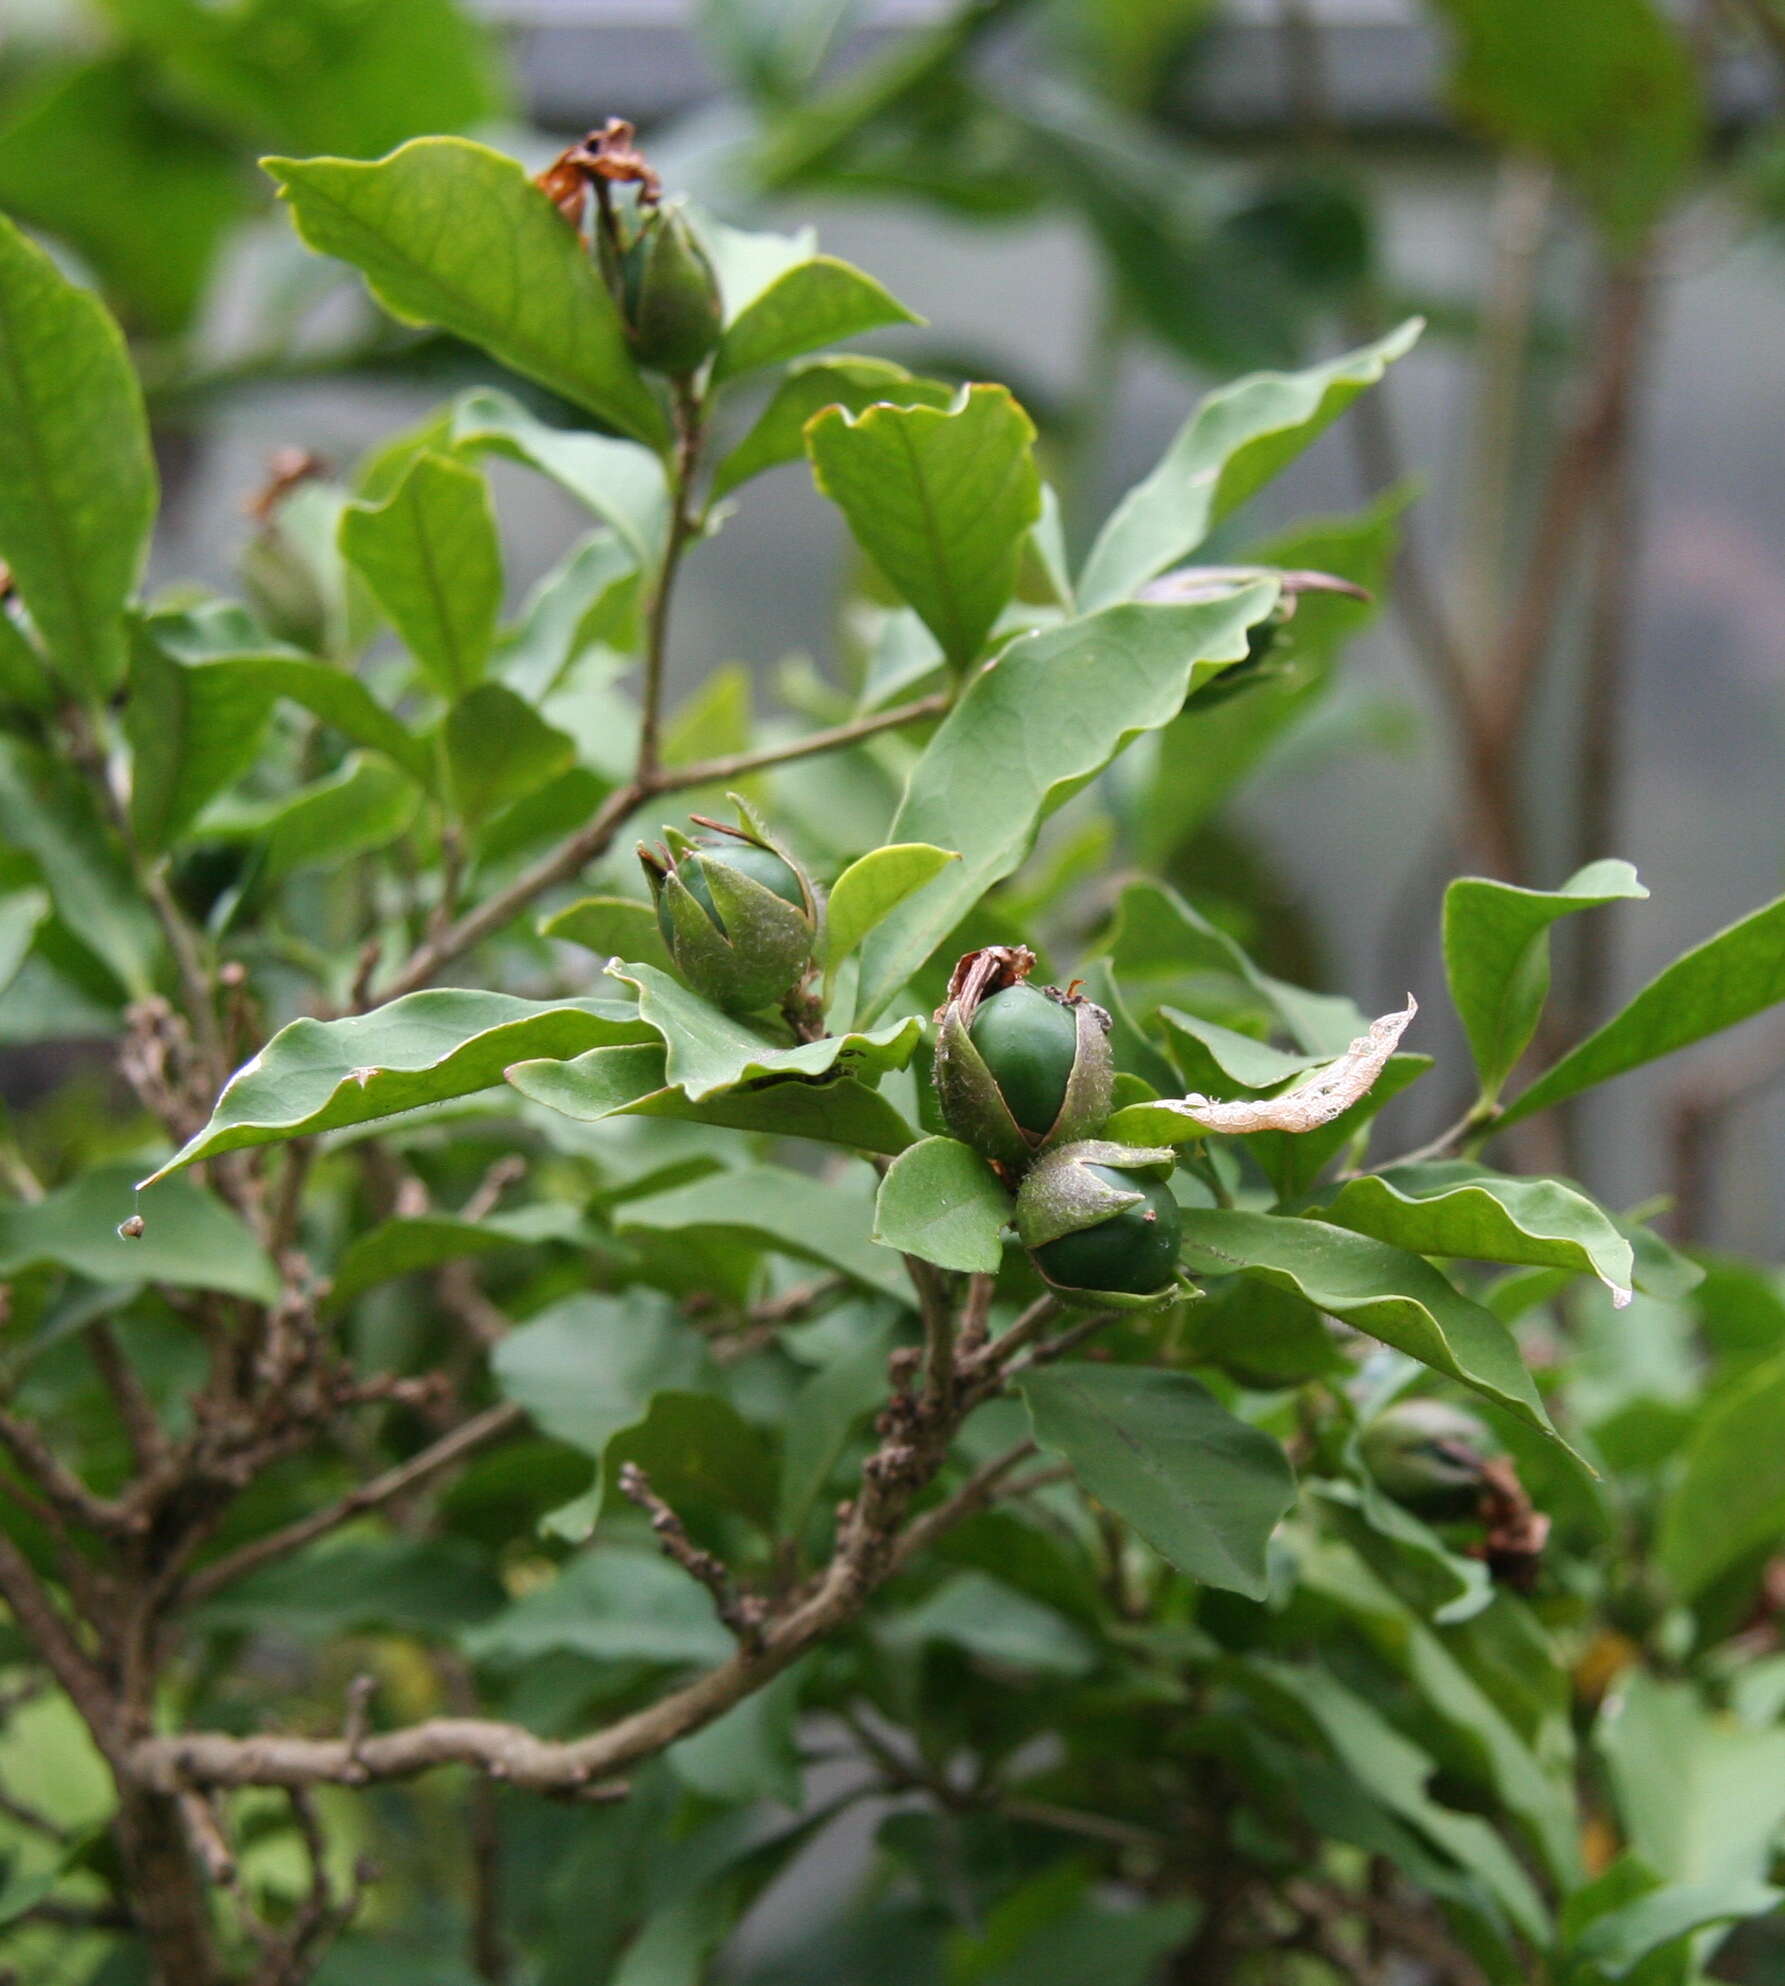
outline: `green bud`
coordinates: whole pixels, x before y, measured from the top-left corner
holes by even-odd
[[[1179,1291],[1177,1265],[1181,1236],[1181,1217],[1168,1183],[1174,1160],[1170,1150],[1137,1148],[1101,1141],[1083,1140],[1056,1147],[1035,1163],[1017,1194],[1016,1232],[1045,1282],[1069,1302],[1092,1308],[1148,1308],[1173,1298]]]
[[[665,844],[653,848],[641,843],[637,850],[655,901],[659,928],[678,972],[691,987],[730,1012],[750,1012],[774,1004],[796,986],[807,970],[817,938],[818,912],[816,893],[796,864],[768,841],[754,821],[741,827],[696,818],[696,824],[710,831],[694,838],[666,829]]]
[[[965,956],[955,968],[948,1000],[939,1012],[934,1079],[941,1112],[950,1132],[1002,1168],[1021,1172],[1040,1152],[1097,1130],[1109,1112],[1114,1079],[1108,1015],[1093,1003],[1055,988],[1037,988],[1024,983],[1034,957],[1023,947],[991,947]]]
[[[615,256],[603,237],[602,267],[620,310],[635,357],[645,367],[674,376],[691,374],[716,348],[722,328],[722,306],[716,273],[680,207],[646,208],[632,240]]]
[[[1436,1518],[1468,1516],[1480,1498],[1487,1429],[1473,1416],[1436,1399],[1415,1398],[1392,1404],[1368,1424],[1360,1439],[1361,1454],[1372,1476],[1385,1494],[1419,1512]]]

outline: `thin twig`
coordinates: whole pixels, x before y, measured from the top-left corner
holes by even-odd
[[[667,656],[668,619],[680,561],[685,550],[700,527],[691,509],[692,490],[704,437],[704,416],[700,398],[688,379],[675,380],[673,394],[676,442],[670,481],[670,514],[662,561],[649,598],[645,628],[643,688],[636,775],[637,782],[649,786],[658,772]]]

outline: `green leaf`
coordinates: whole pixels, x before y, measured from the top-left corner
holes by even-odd
[[[766,1534],[773,1531],[777,1497],[777,1467],[766,1440],[727,1400],[709,1392],[661,1390],[654,1393],[643,1419],[615,1432],[603,1451],[602,1474],[605,1498],[615,1496],[620,1466],[629,1461],[644,1469],[653,1489],[681,1514],[689,1504],[741,1513]]]
[[[552,1654],[571,1654],[597,1662],[708,1666],[723,1661],[735,1645],[716,1617],[708,1594],[678,1567],[654,1553],[608,1547],[574,1557],[550,1584],[537,1588],[498,1615],[462,1636],[466,1653],[477,1663],[519,1663]]]
[[[588,1234],[579,1211],[567,1204],[548,1202],[471,1221],[447,1215],[396,1216],[356,1233],[339,1256],[329,1279],[327,1305],[332,1311],[343,1308],[368,1289],[395,1278],[462,1260],[487,1256],[554,1240],[588,1247]]]
[[[1636,1274],[1632,1246],[1602,1209],[1572,1186],[1555,1179],[1507,1177],[1459,1160],[1403,1167],[1349,1181],[1320,1212],[1320,1219],[1424,1255],[1559,1267],[1594,1275],[1610,1290],[1615,1305],[1628,1303]]]
[[[781,1137],[804,1138],[887,1155],[902,1153],[917,1135],[896,1109],[877,1092],[843,1075],[817,1081],[794,1076],[715,1091],[695,1102],[666,1080],[666,1050],[655,1044],[594,1049],[572,1059],[523,1061],[505,1070],[505,1080],[521,1094],[569,1118],[588,1123],[630,1116],[677,1119]]]
[[[805,430],[818,487],[841,508],[853,534],[896,590],[917,611],[957,670],[974,661],[1014,590],[1023,541],[1041,513],[1040,483],[1032,451],[1035,430],[1028,416],[1002,386],[967,386],[948,409],[873,405],[856,417],[836,407],[817,414]]]
[[[641,1040],[647,1033],[625,1005],[604,1000],[534,1001],[503,993],[432,989],[404,996],[368,1013],[325,1022],[303,1018],[284,1026],[225,1086],[208,1124],[142,1184],[148,1186],[186,1165],[222,1152],[350,1126],[477,1092],[500,1082],[506,1066],[534,1055],[572,1056],[593,1045]]]
[[[1638,1669],[1629,1672],[1603,1710],[1595,1736],[1609,1770],[1627,1842],[1666,1881],[1696,1884],[1761,1881],[1768,1872],[1773,1840],[1785,1816],[1785,1726],[1757,1730],[1705,1705],[1691,1682],[1661,1680]]]
[[[834,257],[817,256],[786,269],[750,300],[728,325],[713,364],[713,378],[716,384],[750,371],[777,364],[885,325],[923,323],[866,274]]]
[[[1683,955],[1640,991],[1622,1011],[1551,1067],[1509,1105],[1497,1124],[1510,1125],[1596,1085],[1734,1025],[1785,999],[1785,897],[1780,897]]]
[[[105,696],[122,680],[127,664],[122,612],[141,574],[156,507],[157,485],[142,397],[121,334],[96,297],[67,280],[46,254],[0,214],[0,464],[0,551],[40,634],[52,668],[69,686],[91,700]]]
[[[0,896],[0,993],[10,984],[32,949],[38,930],[51,911],[51,901],[42,890],[26,889]]]
[[[1616,244],[1632,247],[1684,190],[1696,165],[1704,133],[1695,63],[1687,40],[1649,0],[1577,0],[1561,13],[1536,0],[1438,0],[1438,10],[1457,31],[1452,89],[1463,112],[1510,149],[1548,159],[1566,177]]]
[[[242,1223],[212,1195],[187,1181],[171,1182],[134,1198],[133,1167],[113,1165],[93,1170],[35,1202],[0,1202],[0,1278],[18,1274],[34,1266],[53,1265],[100,1284],[125,1286],[147,1282],[218,1291],[270,1304],[278,1294],[278,1278],[272,1263]],[[143,1215],[144,1233],[134,1241],[118,1235],[118,1225],[134,1211]]]
[[[504,1592],[488,1560],[462,1539],[368,1538],[327,1543],[295,1559],[265,1566],[211,1599],[198,1614],[201,1627],[326,1643],[349,1635],[383,1632],[439,1638],[489,1617],[503,1604]]]
[[[799,1700],[804,1678],[799,1664],[750,1694],[706,1728],[679,1740],[665,1752],[666,1762],[679,1780],[707,1799],[736,1806],[766,1799],[797,1810],[802,1804],[802,1754],[798,1739]]]
[[[0,134],[0,202],[11,214],[74,245],[132,324],[157,335],[173,334],[186,327],[203,296],[221,239],[247,208],[248,189],[233,149],[166,108],[145,81],[139,60],[127,55],[108,55],[72,68],[58,68],[16,105]],[[131,188],[130,200],[116,198],[121,186]],[[143,226],[143,215],[155,215],[155,226]]]
[[[780,1167],[765,1165],[720,1173],[668,1191],[627,1202],[614,1211],[619,1231],[701,1231],[735,1237],[836,1270],[864,1287],[909,1303],[910,1289],[899,1260],[867,1239],[872,1219],[872,1195],[855,1180],[821,1180]]]
[[[856,1423],[885,1402],[890,1386],[886,1361],[894,1340],[890,1320],[863,1316],[854,1338],[793,1397],[785,1421],[777,1528],[784,1537],[798,1538],[842,1453]]]
[[[1469,1386],[1545,1433],[1555,1433],[1509,1331],[1490,1311],[1460,1294],[1436,1268],[1415,1254],[1317,1221],[1238,1211],[1185,1209],[1182,1216],[1186,1266],[1194,1273],[1243,1273],[1297,1291],[1312,1303],[1438,1371]]]
[[[503,588],[501,552],[487,486],[479,473],[442,455],[424,452],[415,459],[390,497],[382,505],[351,504],[341,522],[341,552],[365,580],[432,685],[448,698],[464,695],[482,679],[493,645]]]
[[[876,1201],[873,1240],[951,1271],[995,1274],[1002,1263],[1004,1231],[1014,1212],[1013,1198],[978,1154],[952,1138],[931,1137],[905,1151],[885,1174]]]
[[[0,1886],[0,1927],[8,1926],[27,1916],[49,1897],[63,1877],[83,1862],[104,1829],[96,1827],[83,1830],[69,1839],[60,1840],[52,1860],[40,1868],[28,1871],[19,1869],[15,1861],[8,1867],[4,1881]]]
[[[973,679],[914,767],[889,837],[963,850],[965,857],[878,926],[863,951],[857,1016],[871,1021],[991,887],[1021,865],[1043,820],[1122,751],[1131,738],[1165,724],[1180,711],[1187,692],[1245,654],[1247,629],[1271,611],[1276,588],[1264,582],[1225,598],[1183,606],[1143,605],[1119,607],[1021,638],[1004,650],[996,666]]]
[[[1198,407],[1154,470],[1122,500],[1095,542],[1078,585],[1080,605],[1088,610],[1110,605],[1194,552],[1221,520],[1250,497],[1317,438],[1368,387],[1413,345],[1423,325],[1413,318],[1374,343],[1301,373],[1257,373],[1210,394]]]
[[[958,854],[921,843],[900,843],[872,850],[847,868],[832,887],[825,906],[823,957],[827,986],[841,964],[896,907],[935,878],[950,863],[961,859]]]
[[[455,449],[486,451],[524,464],[549,477],[614,528],[640,568],[651,570],[660,562],[668,530],[670,498],[663,462],[655,452],[632,441],[555,427],[533,416],[512,394],[481,387],[461,395],[452,412],[452,438]]]
[[[870,1080],[908,1063],[922,1035],[922,1022],[914,1016],[871,1031],[828,1036],[792,1047],[781,1046],[716,1008],[672,978],[650,966],[617,961],[608,968],[609,975],[637,987],[639,1016],[661,1037],[667,1051],[667,1079],[695,1103],[763,1076],[791,1074],[817,1078],[834,1069]]]
[[[578,945],[606,959],[643,961],[657,971],[667,972],[670,962],[652,905],[635,898],[586,897],[541,921],[540,935]]]
[[[1172,1564],[1196,1579],[1261,1600],[1267,1591],[1266,1549],[1271,1532],[1295,1500],[1295,1479],[1277,1441],[1228,1414],[1198,1382],[1178,1373],[1137,1367],[1075,1363],[1025,1372],[1018,1380],[1040,1446],[1064,1457],[1085,1489],[1126,1521]]]
[[[721,461],[713,479],[713,496],[722,496],[764,471],[801,458],[805,448],[804,432],[809,420],[826,408],[838,405],[854,415],[877,403],[946,408],[955,397],[955,390],[939,381],[916,376],[891,361],[864,356],[814,360],[790,370],[745,438]]]
[[[583,1294],[563,1299],[502,1338],[491,1354],[491,1370],[502,1395],[525,1409],[542,1431],[600,1461],[613,1434],[641,1420],[656,1392],[701,1386],[710,1370],[703,1341],[653,1292],[636,1288],[619,1296]]]
[[[338,866],[350,856],[386,848],[409,827],[421,800],[414,782],[390,764],[355,753],[345,760],[337,771],[293,792],[263,801],[245,800],[222,802],[210,810],[201,829],[205,840],[246,842],[254,847],[258,876],[272,881],[306,868]]]
[[[1680,1884],[1663,1886],[1597,1918],[1574,1947],[1572,1955],[1592,1966],[1599,1975],[1615,1979],[1625,1978],[1651,1954],[1680,1943],[1698,1931],[1742,1919],[1765,1917],[1785,1901],[1785,1891],[1761,1881],[1731,1881],[1720,1884]]]
[[[1715,1394],[1696,1421],[1686,1448],[1682,1472],[1664,1502],[1656,1551],[1659,1565],[1683,1600],[1691,1600],[1749,1554],[1775,1542],[1785,1528],[1785,1354],[1758,1365]]]
[[[655,447],[669,438],[662,409],[630,358],[616,307],[577,235],[517,162],[480,145],[458,138],[421,138],[378,161],[270,159],[263,162],[292,206],[299,232],[310,247],[358,266],[381,305],[405,322],[435,325],[481,348],[496,360]]]
[[[444,741],[451,779],[451,803],[461,818],[478,823],[543,785],[574,763],[577,745],[569,735],[544,720],[533,707],[506,685],[486,681],[457,699],[444,722]]]
[[[1610,860],[1589,864],[1554,892],[1540,892],[1482,878],[1459,878],[1450,884],[1444,898],[1443,937],[1446,974],[1452,999],[1470,1041],[1485,1101],[1493,1101],[1530,1043],[1550,986],[1550,925],[1563,916],[1621,899],[1646,898],[1647,892],[1628,863]]]
[[[1097,1650],[1087,1633],[1053,1609],[980,1572],[965,1572],[951,1577],[912,1610],[893,1616],[880,1631],[880,1640],[893,1647],[918,1647],[940,1641],[1001,1669],[1069,1679],[1083,1678],[1097,1666]]]

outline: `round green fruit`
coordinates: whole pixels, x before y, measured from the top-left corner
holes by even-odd
[[[788,863],[768,849],[727,838],[703,837],[698,844],[698,856],[678,864],[675,874],[722,932],[725,924],[714,903],[706,873],[707,862],[719,862],[774,893],[797,909],[805,910],[806,900],[800,879]],[[673,929],[666,906],[660,898],[657,914],[658,926],[666,944],[673,948]]]
[[[1034,1258],[1049,1281],[1063,1288],[1142,1295],[1163,1289],[1174,1280],[1181,1239],[1181,1214],[1166,1182],[1101,1165],[1091,1165],[1087,1170],[1117,1192],[1137,1191],[1144,1197],[1096,1224],[1058,1237],[1034,1250]]]
[[[1018,984],[997,992],[980,1003],[967,1032],[996,1083],[1015,1122],[1035,1137],[1045,1137],[1059,1118],[1078,1051],[1078,1029],[1073,1010],[1027,984]]]

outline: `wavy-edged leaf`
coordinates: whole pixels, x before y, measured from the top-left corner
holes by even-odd
[[[1004,1231],[1015,1211],[1012,1197],[977,1152],[950,1137],[929,1137],[902,1154],[883,1177],[876,1202],[873,1240],[951,1271],[996,1274],[1003,1257]]]
[[[876,1091],[845,1076],[758,1080],[693,1101],[666,1080],[666,1049],[655,1043],[595,1049],[573,1059],[525,1061],[506,1070],[505,1079],[521,1094],[576,1121],[593,1122],[624,1116],[671,1118],[775,1136],[801,1138],[887,1155],[902,1153],[918,1135],[891,1104]]]
[[[504,993],[432,988],[404,996],[368,1013],[325,1022],[303,1017],[279,1030],[259,1053],[230,1079],[204,1128],[143,1183],[145,1187],[202,1158],[235,1149],[338,1129],[466,1095],[499,1084],[508,1065],[538,1055],[573,1056],[592,1046],[640,1041],[650,1036],[629,1006],[614,1000],[535,1001]]]
[[[804,455],[806,423],[826,408],[838,405],[854,415],[877,403],[944,408],[955,398],[955,389],[942,382],[914,375],[892,361],[865,356],[816,359],[789,371],[744,439],[721,461],[714,476],[713,496],[721,496],[771,468],[800,459]]]
[[[872,1194],[857,1180],[823,1180],[784,1168],[766,1165],[725,1172],[621,1205],[614,1218],[622,1233],[643,1229],[668,1233],[692,1230],[740,1236],[758,1245],[832,1268],[866,1288],[910,1302],[910,1288],[899,1259],[868,1240],[873,1211]]]
[[[963,859],[880,924],[863,949],[857,1015],[872,1020],[994,883],[1011,874],[1026,856],[1042,820],[1117,756],[1131,739],[1172,719],[1190,690],[1244,655],[1248,628],[1270,613],[1276,586],[1263,582],[1217,600],[1181,606],[1119,606],[1010,643],[993,666],[976,677],[930,741],[912,773],[889,837],[963,850]]]
[[[1196,550],[1220,520],[1243,503],[1310,444],[1417,339],[1423,322],[1412,318],[1376,342],[1299,373],[1258,373],[1215,391],[1203,400],[1153,471],[1122,500],[1095,542],[1079,582],[1080,605],[1089,611],[1112,604]]]
[[[1492,1101],[1533,1038],[1550,984],[1550,926],[1561,917],[1621,899],[1641,899],[1649,894],[1628,862],[1605,860],[1585,866],[1554,892],[1535,891],[1484,878],[1455,879],[1444,893],[1443,940],[1446,974],[1452,1001],[1467,1033],[1485,1100]]]
[[[615,961],[608,968],[608,974],[637,988],[639,1017],[661,1037],[667,1051],[667,1079],[695,1102],[761,1077],[781,1075],[822,1076],[833,1070],[870,1080],[908,1063],[921,1037],[922,1023],[915,1015],[874,1030],[828,1036],[789,1048],[725,1014],[669,976],[646,964]]]
[[[479,347],[503,364],[653,446],[669,439],[663,409],[632,362],[615,305],[579,237],[516,161],[466,139],[417,138],[379,161],[273,158],[262,162],[293,209],[297,228],[309,247],[358,266],[381,305],[405,322],[435,325]]]
[[[452,412],[452,438],[455,449],[491,452],[524,464],[546,475],[612,527],[642,569],[653,569],[661,559],[670,513],[669,487],[661,457],[636,442],[555,427],[533,415],[512,395],[494,388],[476,388],[460,396]]]
[[[0,500],[0,552],[34,620],[53,668],[68,685],[90,699],[103,697],[121,681],[127,667],[123,611],[142,571],[156,507],[157,485],[142,397],[121,333],[96,296],[67,280],[48,256],[0,214]]]
[[[1197,1381],[1178,1373],[1133,1366],[1072,1363],[1025,1372],[1018,1381],[1039,1445],[1064,1457],[1085,1489],[1125,1520],[1173,1565],[1200,1581],[1258,1599],[1267,1592],[1266,1549],[1271,1532],[1296,1499],[1295,1478],[1278,1442],[1225,1411]]]
[[[503,588],[501,553],[487,485],[476,470],[442,455],[425,452],[416,457],[391,495],[379,505],[350,504],[339,527],[342,553],[363,578],[432,685],[448,698],[461,696],[482,680],[494,642]]]
[[[1319,1212],[1322,1220],[1424,1255],[1565,1268],[1598,1277],[1618,1307],[1628,1304],[1637,1273],[1631,1244],[1606,1213],[1577,1188],[1557,1179],[1509,1177],[1459,1159],[1408,1166],[1349,1180]]]
[[[1040,482],[1033,455],[1034,424],[1004,386],[972,385],[947,408],[874,404],[855,417],[839,406],[820,411],[806,427],[806,445],[819,487],[843,512],[852,533],[902,598],[915,609],[957,670],[974,661],[1014,591],[1023,541],[1041,514]]]
[[[1184,1260],[1191,1273],[1244,1273],[1295,1290],[1317,1306],[1480,1393],[1546,1434],[1556,1433],[1509,1331],[1493,1313],[1459,1293],[1432,1264],[1402,1249],[1314,1220],[1225,1209],[1183,1210]]]
[[[95,1282],[118,1286],[160,1281],[179,1287],[215,1290],[267,1304],[278,1294],[275,1266],[240,1220],[212,1195],[188,1181],[169,1182],[134,1198],[133,1169],[124,1164],[93,1169],[35,1202],[0,1202],[0,1278],[38,1266],[52,1264]],[[135,1211],[145,1222],[140,1238],[127,1239],[118,1233],[119,1224]]]
[[[923,323],[868,275],[839,259],[821,255],[793,264],[761,289],[728,324],[713,363],[715,383],[788,360],[886,325]]]
[[[1785,1000],[1785,897],[1781,897],[1718,933],[1671,964],[1635,996],[1623,1010],[1541,1075],[1506,1108],[1498,1123],[1508,1125],[1749,1018]]]

